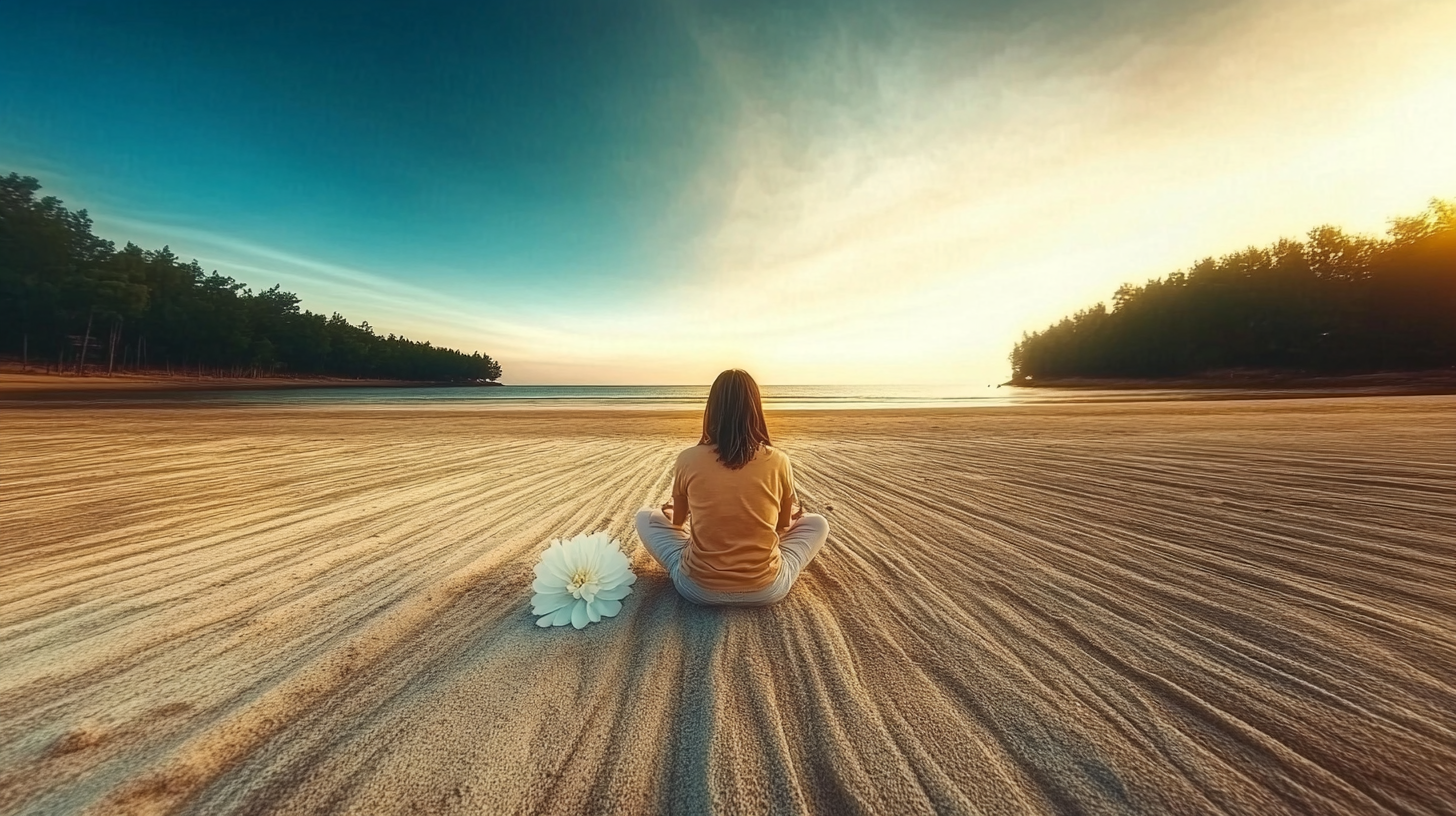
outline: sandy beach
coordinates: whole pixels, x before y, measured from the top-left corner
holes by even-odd
[[[674,453],[697,438],[697,413],[306,407],[21,407],[0,412],[0,814],[315,813],[1453,813],[1456,796],[1456,397],[1421,397],[1062,405],[941,411],[780,412],[769,417],[778,444],[793,457],[805,505],[831,519],[831,540],[786,603],[766,610],[707,610],[680,600],[630,529],[634,511],[666,497]],[[582,631],[537,629],[527,607],[532,565],[547,539],[602,528],[620,538],[640,577],[620,616]]]

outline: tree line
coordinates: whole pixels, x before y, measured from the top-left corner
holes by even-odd
[[[1272,244],[1201,261],[1190,268],[1137,286],[1126,283],[1115,292],[1110,309],[1100,302],[1041,331],[1024,336],[1010,354],[1014,383],[1070,377],[1154,378],[1197,375],[1223,369],[1283,370],[1328,374],[1429,370],[1456,366],[1456,202],[1436,200],[1422,214],[1394,219],[1385,238],[1363,237],[1326,225],[1310,231],[1304,241],[1282,239]]]
[[[231,277],[205,272],[196,260],[184,263],[167,247],[148,251],[130,243],[118,251],[112,242],[95,236],[86,210],[69,211],[56,197],[37,197],[41,186],[37,179],[12,173],[0,179],[0,352],[51,370],[80,373],[143,370],[217,376],[319,375],[341,377],[455,382],[499,379],[502,367],[488,355],[466,353],[390,334],[382,337],[366,322],[355,325],[336,312],[329,316],[299,309],[299,297],[276,286],[256,293]]]

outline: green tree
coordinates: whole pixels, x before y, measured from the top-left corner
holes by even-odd
[[[1069,377],[1152,377],[1183,376],[1230,368],[1292,370],[1329,373],[1427,369],[1456,366],[1456,226],[1456,204],[1436,199],[1422,215],[1394,219],[1386,239],[1351,236],[1330,225],[1311,230],[1304,242],[1286,239],[1196,263],[1190,269],[1138,285],[1124,284],[1114,294],[1110,311],[1100,304],[1022,338],[1010,354],[1014,381],[1033,381]]]
[[[459,351],[390,335],[382,338],[367,322],[355,326],[337,312],[329,317],[301,310],[299,298],[276,285],[255,293],[243,283],[217,273],[206,273],[196,261],[184,263],[167,246],[150,251],[129,243],[118,252],[110,241],[95,236],[86,210],[68,211],[57,198],[37,196],[42,186],[36,179],[12,173],[0,178],[0,349],[31,359],[42,356],[71,371],[102,364],[107,369],[157,367],[200,374],[261,375],[280,372],[429,381],[495,380],[501,376],[500,366],[487,355]]]

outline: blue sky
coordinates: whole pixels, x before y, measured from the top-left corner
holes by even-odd
[[[173,249],[261,289],[279,281],[315,310],[338,311],[379,328],[495,355],[513,382],[707,382],[719,368],[744,364],[768,382],[977,382],[1004,377],[1006,354],[1020,333],[1108,295],[1118,283],[1166,273],[1197,259],[1331,222],[1370,231],[1436,195],[1456,196],[1456,160],[1439,134],[1453,132],[1456,4],[1441,2],[1333,2],[645,3],[488,4],[53,2],[7,8],[7,47],[0,51],[0,170],[32,173],[72,206],[89,208],[103,236]]]

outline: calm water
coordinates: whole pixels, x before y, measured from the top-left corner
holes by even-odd
[[[49,404],[103,403],[124,404],[191,403],[271,405],[448,406],[467,408],[566,408],[701,409],[709,388],[705,386],[521,386],[481,387],[362,388],[345,387],[267,390],[58,392],[0,396],[0,404],[42,401]],[[992,407],[1063,402],[1112,401],[1190,397],[1192,393],[1165,391],[1106,391],[1035,389],[987,386],[777,386],[763,386],[765,407],[774,410],[896,408]],[[1205,398],[1218,396],[1210,390],[1200,390],[1195,396]]]
[[[380,389],[332,389],[325,391],[294,392],[286,395],[286,402],[324,401],[354,403],[406,403],[465,404],[489,407],[626,408],[698,409],[704,404],[709,386],[515,386],[462,388]],[[1029,390],[981,386],[977,388],[937,386],[763,386],[765,407],[779,409],[962,406],[977,404],[1009,404],[1017,400],[1011,392]],[[255,392],[248,399],[285,397],[277,391],[266,396]]]

